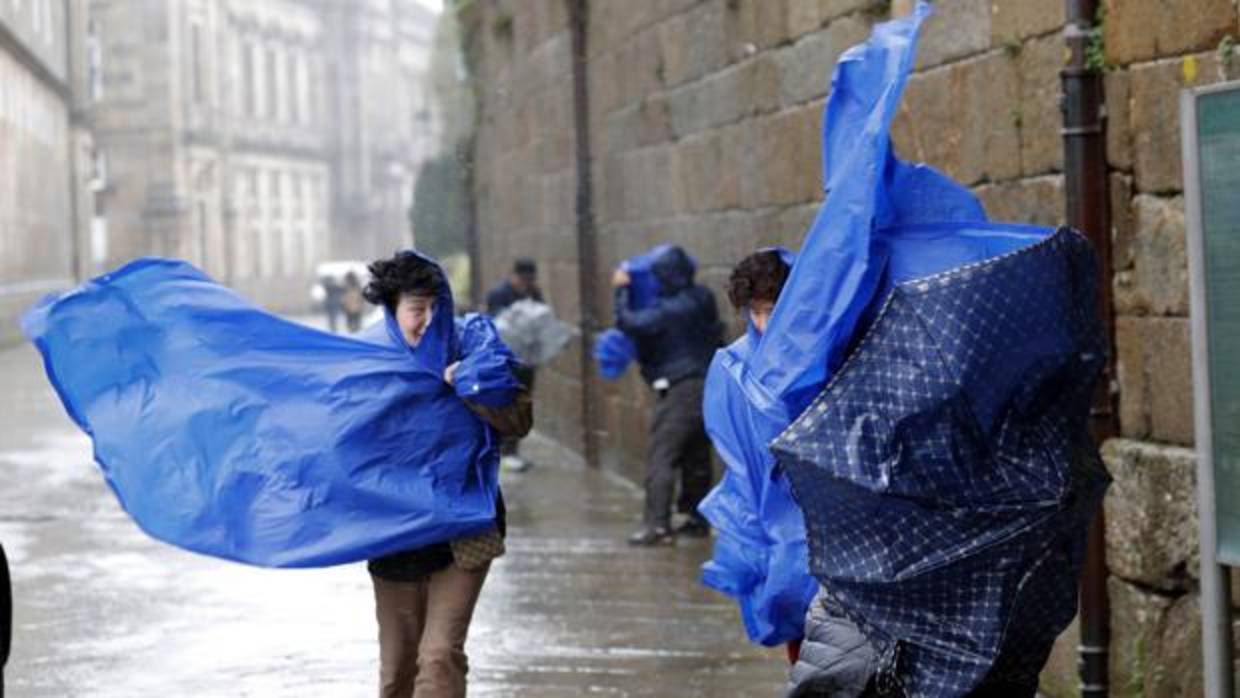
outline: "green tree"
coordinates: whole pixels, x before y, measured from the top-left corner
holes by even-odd
[[[465,151],[461,148],[455,148],[435,158],[426,161],[419,170],[410,215],[410,219],[418,249],[441,259],[453,254],[466,253],[468,249],[468,207],[470,203],[468,163],[463,156]]]

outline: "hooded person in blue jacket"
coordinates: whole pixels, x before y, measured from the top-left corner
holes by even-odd
[[[381,672],[380,698],[464,697],[466,693],[467,656],[463,652],[471,617],[492,559],[503,553],[505,519],[502,495],[497,492],[495,526],[469,537],[429,545],[369,560],[368,568],[373,580],[380,637]],[[491,322],[478,315],[465,320],[454,320],[451,292],[441,268],[427,257],[406,252],[370,265],[372,280],[365,290],[367,300],[386,309],[387,324],[376,329],[398,334],[414,360],[428,366],[443,366],[444,391],[453,391],[464,359],[469,359],[469,334],[477,329],[470,324]],[[533,416],[528,393],[522,388],[498,400],[480,396],[460,400],[482,420],[492,448],[497,447],[499,438],[524,435],[530,428]],[[513,370],[516,361],[510,355],[487,358],[494,370]]]
[[[613,276],[615,325],[635,342],[642,376],[658,395],[653,417],[645,483],[646,496],[643,526],[628,539],[634,545],[672,544],[675,534],[703,537],[709,534],[709,526],[697,511],[697,505],[710,489],[712,478],[709,443],[702,418],[703,379],[715,351],[721,344],[722,329],[712,291],[694,282],[695,266],[685,250],[671,245],[654,261],[653,268],[660,294],[653,305],[636,311],[629,306],[630,276],[624,269],[618,269]],[[677,469],[680,473],[681,487],[678,509],[690,516],[675,532],[670,528]]]
[[[862,633],[830,599],[820,592],[806,615],[805,638],[788,642],[788,657],[792,665],[786,690],[788,698],[865,698],[874,694],[873,679],[877,664],[876,654]],[[733,307],[747,317],[750,341],[765,333],[775,305],[788,278],[794,258],[791,252],[781,248],[767,248],[751,254],[736,265],[729,278],[728,297]]]

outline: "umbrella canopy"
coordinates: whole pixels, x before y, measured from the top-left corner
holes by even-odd
[[[512,304],[496,317],[495,324],[504,342],[526,366],[541,366],[547,364],[560,353],[575,334],[574,328],[558,319],[549,305],[528,298]]]
[[[1091,250],[1080,234],[1064,229],[1039,242],[934,275],[897,281],[868,331],[818,398],[771,446],[805,515],[812,573],[883,654],[882,676],[898,682],[908,696],[963,695],[980,686],[1035,685],[1054,640],[1076,614],[1077,583],[1088,524],[1109,482],[1087,430],[1090,398],[1105,361],[1105,345],[1096,309],[1096,271]],[[993,224],[890,231],[893,270],[902,255],[915,255],[919,245],[901,246],[900,239],[930,235],[986,255],[1023,238],[1028,230]]]

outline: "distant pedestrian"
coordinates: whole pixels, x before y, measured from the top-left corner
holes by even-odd
[[[366,301],[363,294],[363,290],[357,272],[349,271],[344,278],[343,288],[340,298],[340,305],[346,319],[346,328],[349,333],[355,333],[360,330],[362,320],[366,307]]]
[[[320,279],[320,284],[323,290],[323,298],[324,310],[327,317],[329,330],[333,333],[337,332],[339,327],[339,317],[342,311],[342,296],[345,289],[332,274],[325,274]]]
[[[368,561],[376,602],[380,649],[380,698],[460,698],[466,695],[467,659],[464,648],[472,615],[492,559],[503,553],[505,517],[502,495],[497,492],[495,525],[481,534],[400,552]],[[456,371],[469,356],[462,355],[461,340],[471,320],[454,320],[451,291],[441,268],[430,259],[414,253],[402,253],[391,259],[378,261],[370,266],[372,278],[365,291],[366,298],[392,316],[402,339],[418,361],[427,365],[444,364],[443,381],[455,387]],[[532,420],[531,403],[522,389],[511,402],[497,407],[461,399],[499,438],[527,434]],[[475,316],[473,322],[491,322]],[[494,351],[485,346],[478,351]]]
[[[530,299],[540,302],[545,302],[541,290],[538,285],[538,275],[536,261],[526,258],[520,258],[515,261],[508,277],[489,292],[486,299],[487,305],[487,314],[493,317],[497,315],[509,306],[520,300]]]
[[[7,559],[2,544],[0,544],[0,698],[4,697],[4,668],[10,653],[13,621],[12,616],[12,589]]]
[[[486,299],[487,314],[494,318],[499,316],[504,310],[521,300],[533,300],[541,303],[545,302],[541,290],[538,285],[536,261],[526,258],[520,258],[515,261],[508,277],[489,292]],[[525,471],[534,464],[519,454],[520,438],[504,438],[501,444],[501,464],[506,470]],[[517,370],[516,376],[532,397],[536,375],[536,370],[534,366],[522,364]]]
[[[635,342],[642,375],[657,395],[652,421],[645,482],[646,500],[642,527],[629,538],[629,544],[646,546],[672,543],[676,534],[700,537],[709,535],[710,527],[696,507],[712,485],[710,445],[704,427],[702,409],[704,378],[712,358],[723,337],[713,292],[694,282],[695,265],[683,249],[672,245],[656,258],[652,267],[660,290],[653,306],[638,310],[630,308],[629,298],[631,279],[627,271],[618,268],[613,276],[615,325]],[[682,486],[678,509],[689,517],[675,532],[671,528],[671,511],[678,470]]]

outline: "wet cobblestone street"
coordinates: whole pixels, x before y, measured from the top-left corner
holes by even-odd
[[[90,443],[63,414],[30,346],[0,349],[0,476],[0,538],[9,553],[15,588],[14,654],[5,673],[9,697],[24,698],[187,696],[342,697],[375,695],[377,646],[370,582],[362,564],[319,570],[262,570],[194,555],[154,541],[140,532],[118,505],[90,458]],[[525,451],[538,462],[530,472],[505,474],[504,488],[509,510],[508,554],[494,566],[484,589],[469,642],[471,696],[778,696],[784,669],[783,651],[756,648],[746,643],[734,606],[697,582],[698,566],[709,554],[709,541],[687,540],[674,547],[636,551],[623,543],[639,512],[640,494],[632,484],[581,464],[546,440],[532,439]]]

